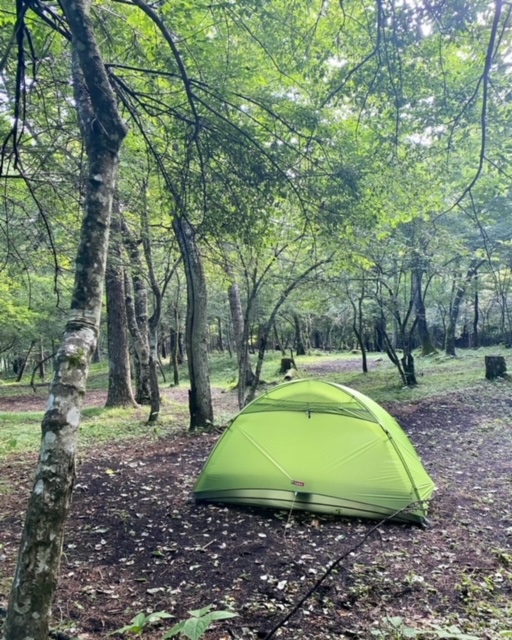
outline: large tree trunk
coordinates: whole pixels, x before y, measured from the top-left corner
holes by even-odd
[[[436,353],[437,351],[432,342],[426,319],[426,312],[422,289],[423,270],[419,268],[412,270],[412,287],[414,306],[417,321],[416,326],[417,331],[421,344],[421,354],[424,356]]]
[[[115,208],[111,221],[109,253],[107,261],[105,283],[107,307],[108,358],[109,362],[108,393],[105,407],[135,406],[136,404],[132,389],[131,382],[128,340],[128,328],[125,298],[124,268],[122,262],[119,211],[118,202],[115,201]]]
[[[7,640],[48,640],[50,607],[56,587],[66,519],[68,514],[75,474],[75,455],[80,414],[90,362],[96,346],[100,317],[112,200],[118,151],[126,132],[117,110],[116,103],[94,36],[85,0],[61,0],[72,36],[73,72],[76,105],[89,162],[85,210],[75,268],[75,280],[70,313],[62,341],[56,359],[56,368],[42,425],[42,439],[38,465],[27,509],[19,554],[3,634]]]
[[[187,285],[186,344],[187,358],[190,382],[189,400],[190,420],[190,430],[213,423],[213,411],[209,378],[208,357],[208,327],[207,304],[207,289],[200,255],[193,228],[185,217],[175,216],[173,220],[173,227],[182,255]]]

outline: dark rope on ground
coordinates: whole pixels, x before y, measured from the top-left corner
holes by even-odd
[[[285,616],[264,636],[264,640],[270,640],[276,633],[279,629],[283,627],[302,606],[318,589],[323,582],[330,576],[334,569],[338,567],[343,560],[362,546],[372,534],[378,531],[381,527],[392,519],[418,505],[418,502],[414,502],[388,516],[380,521],[365,534],[359,542],[341,555],[329,565],[322,575],[315,583],[299,600]]]

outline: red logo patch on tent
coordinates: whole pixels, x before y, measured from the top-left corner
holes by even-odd
[[[305,483],[300,481],[292,481],[291,484],[297,486],[303,487]]]

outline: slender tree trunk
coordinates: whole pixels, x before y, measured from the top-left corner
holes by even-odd
[[[409,349],[404,349],[404,353],[401,359],[403,374],[406,386],[411,387],[417,384],[415,369],[414,357]]]
[[[16,380],[17,384],[21,381],[25,371],[27,363],[34,346],[35,346],[36,342],[34,339],[31,343],[26,355],[24,359],[20,359],[21,363]]]
[[[121,229],[119,217],[119,205],[117,197],[114,201],[114,209],[111,220],[109,253],[107,260],[105,283],[107,306],[107,325],[109,365],[108,392],[105,407],[114,407],[135,406],[136,402],[132,392],[128,340],[128,328],[125,298],[124,269],[122,262],[121,241],[120,233]]]
[[[148,419],[148,423],[154,423],[158,421],[160,410],[160,395],[158,379],[158,335],[156,327],[152,327],[150,330],[150,353],[149,362],[150,384],[150,414]]]
[[[39,359],[40,357],[39,365],[38,370],[39,368],[39,376],[41,381],[44,381],[45,377],[45,364],[46,360],[44,352],[44,343],[42,335],[40,338],[40,348]]]
[[[475,287],[474,292],[474,304],[473,323],[472,346],[475,349],[479,347],[479,302],[478,279],[478,275],[476,272],[474,280]]]
[[[218,349],[222,354],[224,351],[223,330],[222,320],[220,316],[217,316],[218,336]]]
[[[232,321],[237,357],[239,373],[239,377],[237,385],[240,391],[242,399],[245,395],[245,387],[250,386],[254,377],[248,354],[248,340],[249,334],[248,325],[246,328],[247,319],[244,320],[239,288],[238,284],[234,281],[234,277],[232,273],[228,273],[232,281],[228,289],[228,297]],[[243,407],[243,401],[240,407]],[[241,380],[245,381],[241,384]]]
[[[56,370],[51,386],[46,413],[43,419],[41,449],[33,487],[27,508],[20,549],[3,632],[7,640],[48,640],[50,607],[56,587],[66,519],[68,514],[75,474],[75,455],[80,413],[90,362],[96,346],[100,318],[112,199],[118,152],[126,132],[116,108],[116,102],[97,46],[88,12],[90,6],[83,0],[61,0],[72,37],[73,71],[76,104],[89,162],[85,210],[75,268],[75,280],[70,314],[56,359]]]
[[[276,321],[273,325],[274,336],[276,344],[276,348],[278,347],[283,357],[287,354],[286,353],[283,346],[282,338],[280,338],[278,333]]]
[[[138,370],[136,396],[137,403],[143,405],[151,405],[150,359],[149,336],[147,290],[146,283],[143,276],[143,268],[137,242],[126,222],[122,220],[122,234],[132,268],[132,284],[125,283],[127,296],[127,310],[128,324],[138,362]]]
[[[451,356],[456,356],[455,347],[455,333],[461,304],[465,294],[466,290],[472,279],[483,262],[477,262],[477,260],[473,260],[470,265],[464,278],[460,280],[457,284],[454,281],[454,293],[448,316],[448,323],[445,336],[445,354]]]
[[[412,286],[414,305],[417,321],[416,325],[417,331],[421,344],[421,354],[424,356],[436,353],[437,351],[432,342],[426,319],[426,311],[423,297],[422,286],[423,270],[419,268],[412,270]]]
[[[174,317],[175,327],[173,331],[171,343],[171,357],[173,372],[173,382],[174,386],[179,386],[180,382],[179,365],[178,356],[179,358],[179,312],[177,306],[174,309]]]
[[[150,352],[150,359],[149,363],[150,369],[151,409],[148,422],[153,423],[157,421],[160,413],[160,394],[158,382],[158,328],[160,324],[162,305],[162,298],[166,287],[173,273],[174,269],[167,273],[162,290],[157,280],[155,273],[152,255],[150,232],[146,199],[147,185],[148,184],[144,183],[144,205],[141,212],[142,234],[143,249],[153,296],[153,312],[148,322],[149,330]]]
[[[213,423],[213,410],[209,377],[208,358],[208,327],[207,304],[207,288],[200,255],[193,228],[186,218],[175,215],[173,219],[173,227],[180,249],[184,266],[187,284],[186,346],[187,357],[190,381],[189,402],[190,416],[190,430]]]
[[[301,355],[305,355],[306,352],[302,338],[300,317],[296,312],[293,315],[294,322],[295,338],[295,348],[297,356]]]
[[[135,307],[135,295],[133,289],[133,281],[125,270],[125,285],[126,309],[128,326],[132,340],[136,358],[135,366],[136,372],[136,382],[137,386],[136,401],[140,404],[148,405],[151,399],[150,380],[150,359],[149,344],[147,332],[141,331],[137,318]]]

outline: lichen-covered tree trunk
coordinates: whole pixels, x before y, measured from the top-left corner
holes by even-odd
[[[85,0],[61,0],[72,36],[73,72],[75,95],[81,130],[89,161],[87,189],[84,204],[85,210],[75,268],[75,280],[71,308],[62,341],[56,357],[56,368],[42,425],[41,448],[32,491],[29,500],[3,634],[6,640],[48,640],[50,607],[56,587],[66,519],[68,514],[75,474],[75,454],[80,414],[90,362],[96,346],[101,309],[113,190],[118,153],[126,130],[117,110],[116,103],[96,42],[88,13],[89,7]]]
[[[107,262],[105,282],[107,309],[108,354],[109,365],[108,388],[106,407],[132,406],[136,405],[131,383],[130,366],[128,343],[128,328],[125,298],[124,268],[122,262],[119,211],[117,202],[111,220],[109,252]]]
[[[183,217],[176,215],[173,219],[173,227],[179,246],[183,261],[187,285],[187,305],[185,338],[190,384],[189,399],[190,421],[190,430],[213,423],[213,411],[209,378],[208,355],[208,335],[207,292],[206,283],[200,255],[192,225]]]
[[[127,306],[128,324],[134,347],[137,360],[138,370],[136,394],[136,401],[142,405],[151,405],[151,397],[150,346],[148,315],[147,288],[143,273],[142,263],[137,241],[126,223],[122,220],[122,234],[132,268],[131,272],[132,278],[132,283],[126,285],[127,293]]]
[[[125,296],[128,326],[132,341],[133,347],[135,351],[137,371],[137,386],[136,399],[139,404],[146,404],[150,403],[151,392],[150,389],[150,367],[149,362],[150,356],[148,334],[140,330],[135,305],[135,295],[133,289],[133,281],[125,269]]]

